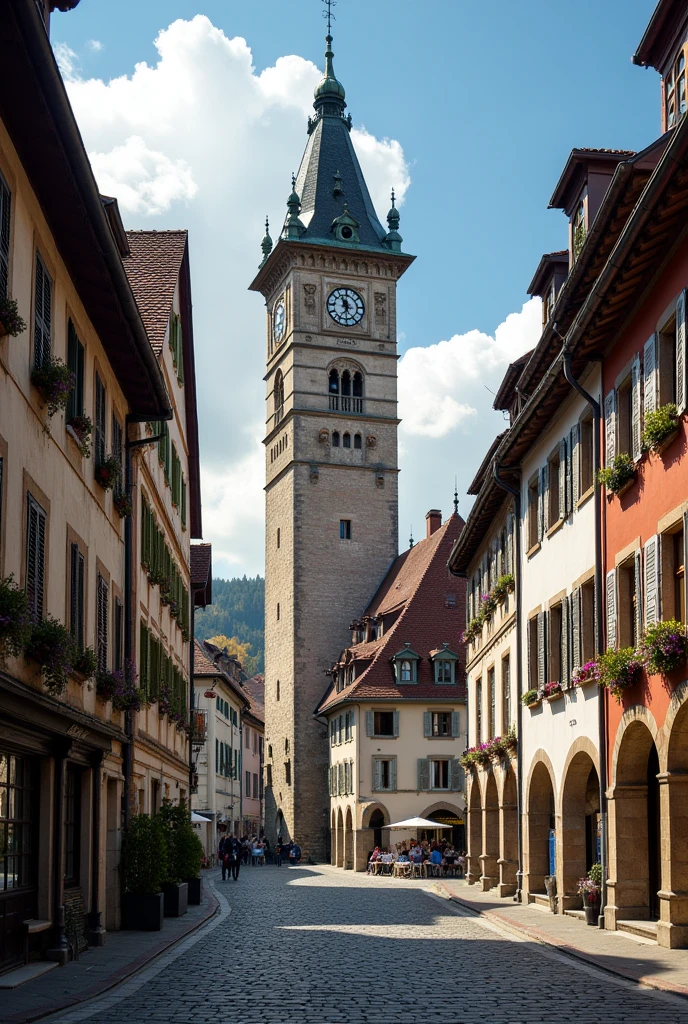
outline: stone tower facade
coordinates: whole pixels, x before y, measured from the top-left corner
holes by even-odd
[[[306,150],[288,202],[288,217],[274,250],[268,234],[263,242],[264,260],[251,288],[264,294],[267,309],[265,657],[265,823],[269,840],[294,838],[314,861],[327,858],[329,840],[326,725],[313,716],[328,684],[326,673],[350,638],[346,626],[369,602],[398,550],[396,282],[414,258],[401,253],[398,210],[390,210],[387,233],[377,218],[350,140],[351,119],[344,116],[344,89],[334,76],[329,35],[325,76],[315,93],[315,117],[309,120]]]

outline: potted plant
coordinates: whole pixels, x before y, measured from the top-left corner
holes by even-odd
[[[482,594],[481,601],[481,612],[484,617],[484,621],[489,620],[497,609],[498,602],[497,599],[492,592]]]
[[[99,699],[107,703],[112,700],[120,685],[120,682],[113,672],[105,670],[97,672],[96,677],[96,694]]]
[[[15,337],[23,333],[26,329],[26,323],[19,314],[17,301],[7,296],[0,300],[0,336],[10,336]]]
[[[123,904],[125,927],[138,930],[157,931],[162,929],[163,921],[164,899],[162,888],[163,881],[167,874],[167,862],[168,852],[163,822],[157,816],[152,818],[144,813],[133,817],[123,835],[121,862],[120,866],[123,894]]]
[[[515,584],[515,579],[512,573],[502,575],[498,578],[491,592],[497,602],[502,603],[508,594],[513,591]]]
[[[200,872],[203,855],[203,844],[194,830],[189,817],[189,807],[181,800],[180,805],[184,813],[183,820],[181,814],[176,837],[176,854],[178,865],[178,872],[183,881],[187,882],[188,890],[188,905],[200,905],[202,896],[202,880],[200,876]]]
[[[138,677],[134,663],[128,660],[123,668],[112,673],[116,686],[111,698],[113,706],[116,710],[138,712],[152,702],[144,690],[137,686]]]
[[[587,875],[578,880],[577,893],[582,897],[587,925],[597,925],[600,912],[601,890],[601,866],[598,862],[592,866]]]
[[[642,668],[642,664],[633,648],[627,647],[619,650],[609,649],[597,659],[597,663],[600,685],[610,690],[619,704],[625,690],[637,682]]]
[[[97,657],[93,648],[88,646],[77,652],[76,656],[73,663],[73,673],[79,676],[84,680],[93,678],[96,672],[97,666]]]
[[[647,670],[651,674],[666,674],[684,665],[688,656],[688,641],[683,624],[674,620],[652,624],[646,628],[640,647],[639,652],[645,661]]]
[[[93,426],[90,418],[84,413],[70,418],[67,423],[67,429],[71,434],[82,456],[86,458],[90,457],[91,451],[91,438]]]
[[[508,754],[508,747],[506,741],[501,736],[497,736],[488,741],[488,744],[491,757],[493,761],[498,762],[504,759]]]
[[[189,868],[188,849],[185,854],[184,828],[188,823],[188,813],[183,801],[176,805],[166,799],[161,808],[159,817],[163,824],[167,850],[167,874],[163,884],[165,916],[174,917],[184,916],[188,908],[188,884],[184,879],[184,874]]]
[[[48,408],[48,417],[52,418],[58,411],[66,408],[69,395],[75,386],[76,380],[74,373],[69,369],[59,357],[50,357],[39,367],[34,368],[31,375],[31,381],[44,398]]]
[[[541,700],[537,689],[531,688],[524,693],[521,698],[522,703],[527,707],[532,709],[540,704]]]
[[[510,757],[512,757],[516,754],[518,747],[518,741],[515,730],[515,727],[512,725],[504,738],[504,742]]]
[[[584,686],[591,682],[599,683],[599,670],[596,660],[590,660],[578,669],[574,671],[572,681],[572,686]]]
[[[546,683],[543,689],[543,697],[550,703],[564,696],[560,681],[551,681]]]
[[[95,471],[95,478],[97,483],[106,490],[112,489],[118,480],[121,472],[121,463],[115,456],[110,455],[97,465]]]
[[[0,659],[10,656],[17,656],[21,653],[29,639],[31,634],[32,625],[26,592],[15,584],[13,575],[0,579]]]
[[[113,505],[120,518],[124,518],[132,514],[132,503],[130,497],[123,491],[118,491],[113,498]]]
[[[58,696],[64,692],[77,655],[74,640],[70,632],[64,625],[54,618],[49,616],[33,624],[30,636],[24,649],[26,656],[39,664],[46,689],[54,696]]]
[[[636,470],[635,464],[630,456],[626,453],[618,453],[614,459],[612,465],[601,468],[598,472],[597,478],[599,483],[604,485],[607,491],[618,496],[625,492],[631,485],[635,478]]]
[[[671,402],[651,412],[645,414],[643,431],[641,437],[642,448],[644,452],[651,451],[658,454],[671,443],[678,433],[679,419],[677,406]]]
[[[480,621],[478,617],[474,617],[469,623],[463,635],[463,644],[471,644],[477,637],[479,637],[482,631],[482,621]]]

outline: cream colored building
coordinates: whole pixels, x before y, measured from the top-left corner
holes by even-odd
[[[363,615],[351,624],[352,640],[332,669],[332,685],[319,706],[318,716],[328,722],[331,838],[331,862],[340,867],[364,870],[375,845],[389,846],[412,835],[387,829],[390,824],[415,816],[426,817],[453,827],[445,833],[461,850],[464,846],[465,778],[459,759],[465,747],[467,731],[463,643],[465,582],[448,574],[446,562],[464,522],[455,512],[443,525],[439,511],[433,510],[427,517],[427,538],[396,558]]]
[[[242,832],[250,837],[261,835],[264,827],[264,680],[260,674],[243,680],[243,690],[250,701],[250,706],[244,710],[242,717],[243,746],[242,755],[243,787],[242,808]]]

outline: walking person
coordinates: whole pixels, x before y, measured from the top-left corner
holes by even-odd
[[[224,848],[223,869],[223,881],[225,878],[225,871],[230,874],[234,881],[238,880],[241,863],[241,845],[238,840],[233,837],[229,837],[225,842]]]
[[[283,841],[281,835],[278,835],[276,843],[275,851],[275,855],[276,863],[277,867],[281,867],[282,863]]]

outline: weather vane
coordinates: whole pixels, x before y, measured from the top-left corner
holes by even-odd
[[[332,20],[336,20],[335,16],[332,12],[332,8],[337,5],[338,0],[322,0],[322,2],[325,6],[326,10],[322,12],[323,16],[327,21],[328,35],[331,35],[331,24]]]

